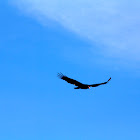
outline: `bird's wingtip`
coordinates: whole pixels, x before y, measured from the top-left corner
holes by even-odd
[[[108,81],[112,80],[111,79],[111,77],[110,77]]]
[[[63,74],[61,72],[56,75],[60,78],[64,77],[63,76]]]

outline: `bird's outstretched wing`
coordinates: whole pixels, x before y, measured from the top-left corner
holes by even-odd
[[[66,76],[61,73],[58,73],[58,77],[66,81],[71,84],[76,85],[74,86],[79,86],[83,85],[83,84],[77,81]]]
[[[100,83],[98,84],[93,84],[89,86],[93,87],[96,87],[100,85],[106,84],[111,80],[111,76],[107,82]]]

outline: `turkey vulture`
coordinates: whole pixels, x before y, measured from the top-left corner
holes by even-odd
[[[61,73],[58,73],[58,77],[68,82],[69,83],[74,85],[78,87],[73,88],[76,89],[90,89],[90,87],[96,87],[100,85],[106,84],[111,80],[111,76],[107,82],[106,82],[95,84],[87,85],[89,84],[83,84],[77,81],[66,76]]]

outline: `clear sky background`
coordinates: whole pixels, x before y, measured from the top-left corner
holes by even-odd
[[[62,0],[16,0],[10,1],[0,0],[0,15],[1,19],[0,26],[0,139],[3,140],[140,140],[140,55],[139,39],[140,33],[140,2],[137,0],[132,1],[108,0],[106,2],[102,0],[95,1],[87,0],[75,0],[74,3],[69,0],[66,1]],[[113,77],[109,84],[88,90],[73,90],[74,86],[66,83],[65,81],[58,79],[57,74],[59,71],[66,75],[87,84],[89,84],[107,81],[109,77]]]

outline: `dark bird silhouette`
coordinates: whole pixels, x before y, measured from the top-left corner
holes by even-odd
[[[107,82],[100,83],[96,84],[92,84],[90,85],[81,83],[76,80],[70,78],[66,76],[61,73],[58,73],[58,77],[66,81],[71,84],[75,85],[76,87],[73,89],[90,89],[90,87],[95,87],[106,84],[111,80],[111,76]]]

